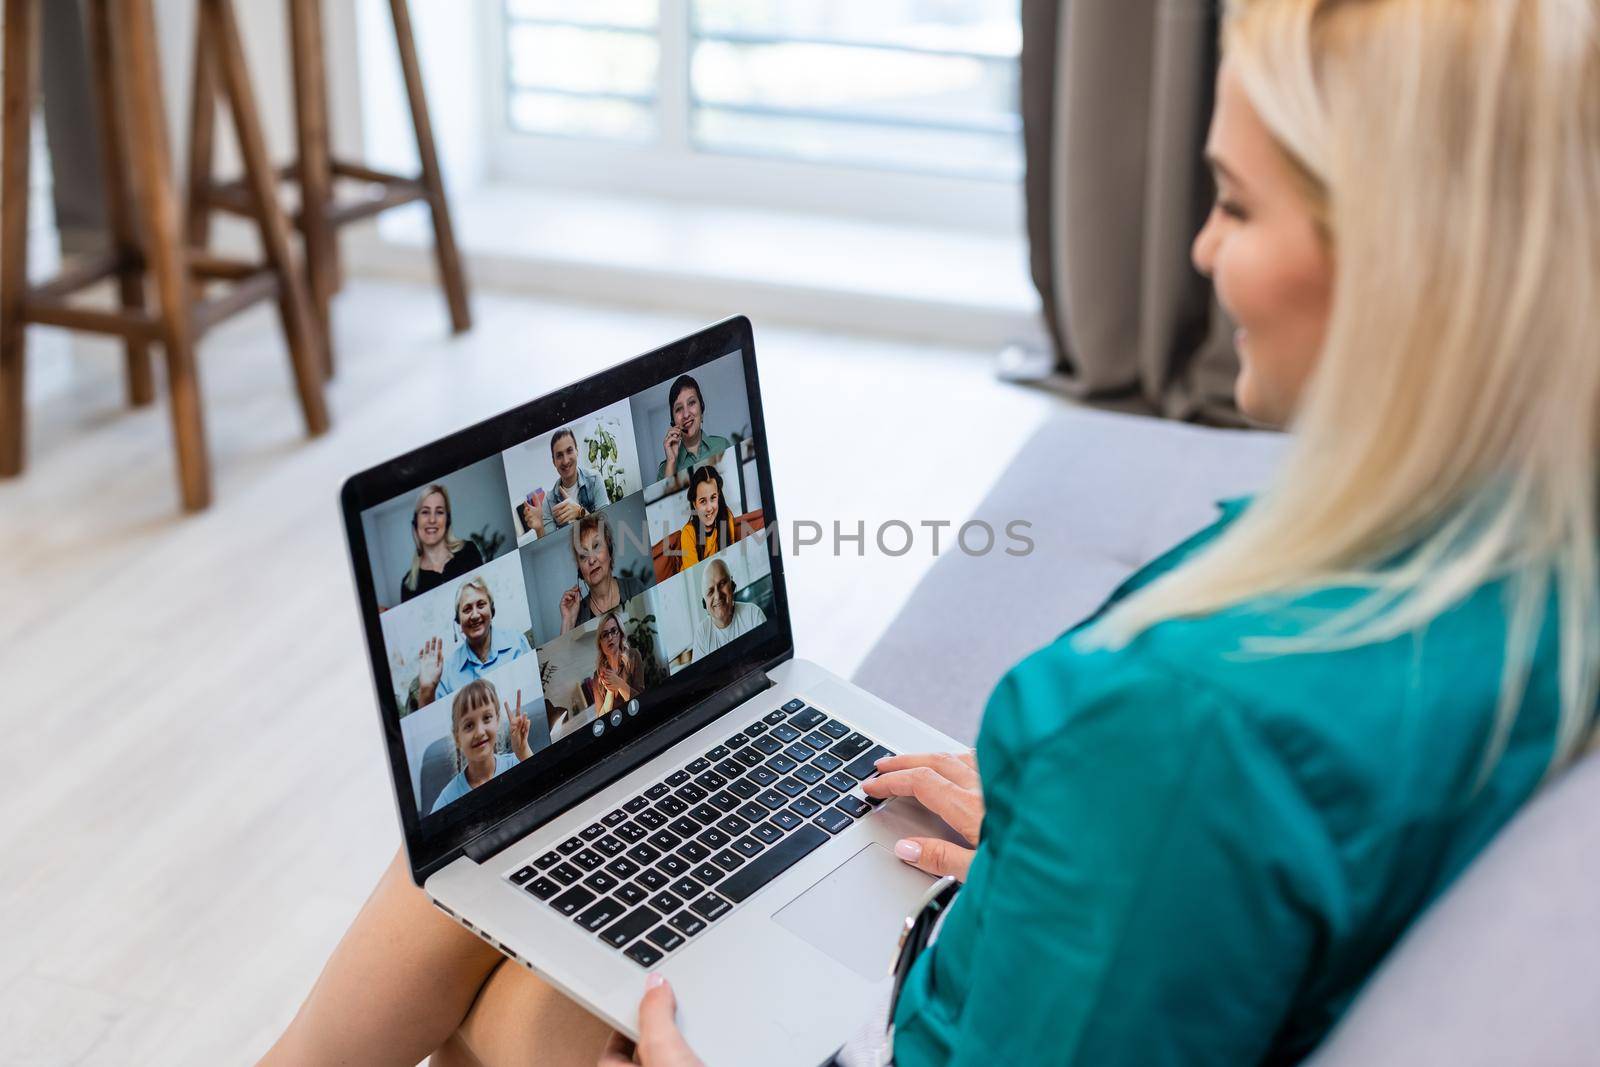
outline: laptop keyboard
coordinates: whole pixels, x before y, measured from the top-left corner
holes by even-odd
[[[862,796],[855,786],[874,773],[874,763],[893,752],[798,698],[756,720],[575,835],[511,873],[509,880],[641,966],[650,969],[829,839],[872,811],[882,801]]]

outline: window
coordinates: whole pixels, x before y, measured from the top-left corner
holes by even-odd
[[[1021,34],[1016,0],[503,0],[500,47],[503,75],[497,89],[506,137],[540,145],[534,169],[549,168],[558,157],[630,159],[670,187],[694,160],[702,188],[738,187],[741,159],[780,189],[779,165],[806,173],[794,183],[829,181],[854,171],[856,188],[892,189],[891,175],[905,176],[922,193],[943,181],[1012,196],[1022,169],[1017,64]]]

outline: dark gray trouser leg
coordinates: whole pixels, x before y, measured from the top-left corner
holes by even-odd
[[[53,203],[64,256],[102,246],[107,224],[100,153],[96,138],[81,0],[48,0],[42,5],[40,81],[46,137],[52,173]]]

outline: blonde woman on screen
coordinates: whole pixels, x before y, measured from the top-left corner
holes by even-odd
[[[895,848],[905,863],[965,880],[933,943],[910,970],[892,1021],[896,1067],[989,1063],[1234,1065],[1301,1062],[1316,1049],[1399,938],[1546,780],[1593,745],[1600,660],[1600,357],[1600,4],[1587,0],[1232,0],[1225,5],[1221,71],[1208,148],[1218,198],[1192,253],[1239,330],[1236,399],[1247,416],[1291,430],[1291,448],[1269,487],[1145,567],[1100,611],[1008,672],[986,706],[975,758],[906,754],[883,761],[867,792],[927,804],[970,843],[906,839]],[[695,1064],[675,1025],[672,989],[656,981],[642,999],[638,1050],[619,1039],[585,1059],[576,1044],[595,1038],[587,1016],[435,915],[397,860],[282,1043],[284,1053],[382,1049],[388,1063],[457,1043],[486,1062]],[[403,959],[458,961],[448,979],[419,964],[397,982],[383,932],[409,929]],[[864,1004],[862,1039],[882,1053],[888,1019]],[[401,1039],[386,1024],[432,1007]],[[393,997],[374,1007],[375,976],[385,976]],[[340,1024],[364,1008],[359,1036]]]
[[[644,688],[644,673],[643,660],[638,651],[630,645],[617,611],[611,610],[602,617],[596,635],[596,664],[594,674],[582,683],[585,699],[595,707],[597,717],[604,717],[642,692]]]
[[[451,505],[448,493],[443,485],[433,484],[421,491],[414,506],[412,522],[412,537],[415,551],[410,569],[401,581],[400,597],[403,602],[439,586],[452,578],[461,576],[483,565],[484,560],[476,544],[453,533]]]

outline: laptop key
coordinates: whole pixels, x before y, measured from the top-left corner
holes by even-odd
[[[824,809],[812,822],[820,826],[831,834],[836,834],[841,832],[853,823],[852,819],[843,812],[836,808]]]
[[[754,797],[760,790],[758,786],[744,778],[740,779],[729,784],[728,792],[736,794],[738,798],[747,800]]]
[[[646,941],[641,939],[624,951],[624,955],[646,969],[653,968],[665,955]]]
[[[728,748],[723,745],[717,745],[710,749],[704,754],[704,758],[713,764],[721,761],[727,758],[730,753]]]
[[[724,831],[716,827],[708,827],[698,838],[699,842],[712,849],[719,849],[725,846],[731,841],[731,837]]]
[[[560,862],[560,854],[553,850],[538,857],[533,861],[533,865],[539,869],[544,870],[556,863]]]
[[[749,830],[749,823],[737,815],[730,815],[719,821],[716,828],[731,836],[737,836]]]
[[[685,943],[685,936],[664,925],[658,927],[647,935],[647,939],[665,951],[670,952]]]
[[[683,906],[683,901],[671,893],[664,890],[650,899],[649,906],[665,914],[671,914]]]
[[[822,753],[812,760],[810,765],[828,773],[835,771],[844,765],[843,760],[829,753]]]
[[[780,751],[787,742],[779,739],[775,730],[773,735],[761,737],[752,743],[751,747],[766,756],[770,756]],[[798,738],[798,732],[794,735]]]
[[[774,788],[791,799],[799,796],[807,790],[805,784],[791,777],[780,780]]]
[[[842,793],[848,792],[856,786],[856,779],[843,773],[837,772],[827,778],[827,785]]]
[[[731,875],[718,887],[718,891],[735,903],[742,902],[828,840],[830,835],[814,825],[804,825],[757,859],[752,861],[741,870]]]
[[[712,862],[727,871],[732,872],[745,863],[744,859],[729,848],[712,857]]]
[[[657,865],[658,870],[670,877],[677,877],[687,872],[691,865],[681,857],[674,855],[664,857]]]
[[[757,801],[762,805],[771,810],[778,810],[784,807],[790,799],[776,789],[769,789],[758,796]],[[766,813],[762,812],[759,816],[748,816],[753,821],[757,821],[761,818],[764,818]],[[746,809],[741,809],[742,815]]]
[[[787,713],[791,713],[799,711],[807,706],[803,700],[799,698],[795,698],[784,704],[781,710]]]
[[[783,709],[779,709],[764,715],[763,720],[770,725],[774,725],[783,722],[787,714]]]
[[[849,815],[855,818],[859,818],[871,811],[873,806],[852,794],[845,794],[836,802],[835,807]]]
[[[784,744],[788,744],[798,739],[803,732],[786,723],[774,727],[772,731],[772,737]]]
[[[770,753],[764,753],[753,747],[746,747],[736,754],[735,759],[745,767],[754,767],[762,762],[764,755],[770,755]]]
[[[640,870],[639,865],[626,856],[620,856],[607,864],[605,869],[620,879],[629,879]]]
[[[678,850],[676,854],[692,864],[703,862],[711,853],[710,849],[698,841],[690,841]]]
[[[715,768],[717,773],[727,779],[739,778],[745,771],[745,766],[737,760],[731,757],[718,763]]]
[[[816,750],[800,742],[796,742],[784,750],[784,754],[793,759],[798,763],[805,763],[817,754]]]
[[[557,850],[564,856],[568,856],[579,850],[583,847],[583,841],[577,837],[572,837],[561,843],[557,846]]]
[[[794,770],[798,766],[797,762],[786,755],[780,754],[773,757],[765,763],[766,768],[779,775],[786,774]]]
[[[755,784],[763,788],[771,786],[778,779],[778,774],[768,767],[763,766],[752,769],[746,777]]]
[[[691,838],[701,830],[703,824],[688,816],[681,816],[668,825],[667,830],[681,838]]]
[[[727,779],[714,770],[709,770],[695,777],[695,784],[708,791],[714,791],[722,789],[727,784]]]
[[[748,859],[753,858],[763,851],[764,845],[752,836],[745,836],[734,843],[733,849]]]
[[[708,795],[708,790],[692,782],[677,789],[673,795],[684,803],[692,805],[702,802]]]
[[[728,738],[725,742],[725,746],[730,750],[736,750],[748,744],[751,739],[740,731]]]
[[[813,785],[824,777],[823,771],[815,764],[822,759],[831,757],[819,757],[819,759],[811,764],[801,765],[796,771],[794,776],[799,779],[807,785]]]
[[[864,780],[876,773],[876,761],[894,754],[884,746],[875,745],[847,765],[842,772],[860,780]]]
[[[575,886],[550,901],[550,905],[563,915],[572,916],[595,900],[595,894],[582,886]]]
[[[708,921],[715,921],[730,910],[731,904],[716,893],[709,892],[689,906],[692,910]]]
[[[682,838],[668,830],[662,829],[647,839],[650,846],[663,852],[672,850],[682,843]]]
[[[629,850],[626,856],[641,865],[648,865],[655,862],[660,856],[659,851],[646,843],[641,843]]]
[[[810,818],[821,810],[821,805],[807,797],[802,797],[790,803],[790,808],[803,818]]]
[[[510,876],[511,881],[515,884],[522,885],[532,879],[538,873],[532,865],[528,865],[521,868]]]
[[[704,886],[691,877],[685,876],[673,882],[669,888],[672,893],[685,899],[694,899],[704,890]]]
[[[607,857],[614,857],[622,853],[627,846],[614,836],[609,834],[594,842],[594,849]]]
[[[632,883],[622,883],[613,894],[626,905],[630,907],[638,905],[646,899],[648,894],[645,890]]]
[[[826,714],[812,707],[808,707],[791,716],[787,724],[802,731],[810,730],[828,719]]]
[[[639,873],[634,881],[651,892],[657,892],[664,888],[669,882],[669,878],[661,872],[653,868],[647,868]]]
[[[647,831],[636,823],[630,822],[616,828],[615,834],[627,844],[635,844],[647,837]]]
[[[710,761],[705,757],[699,757],[687,764],[685,769],[692,775],[698,775],[710,767]]]
[[[836,740],[847,736],[850,731],[848,727],[836,720],[830,719],[817,728],[819,732]]]
[[[623,809],[627,814],[635,814],[645,808],[649,805],[649,798],[642,795],[633,798],[624,804]]]
[[[816,731],[812,731],[801,738],[801,742],[816,750],[824,750],[832,743],[832,739],[825,736]]]
[[[606,827],[613,828],[619,825],[627,819],[627,812],[619,808],[611,812],[603,817],[602,821]]]
[[[591,874],[582,881],[584,885],[599,893],[606,893],[617,887],[619,883],[616,877],[604,870],[600,870]]]
[[[859,732],[854,732],[831,747],[828,752],[841,759],[851,760],[872,747],[874,741]]]
[[[691,774],[685,769],[680,769],[667,776],[664,783],[670,788],[676,788],[688,782]]]
[[[604,864],[604,858],[598,853],[591,849],[584,849],[572,857],[572,862],[586,871],[596,870]]]
[[[648,799],[653,801],[658,800],[669,794],[670,788],[663,782],[659,782],[646,789],[644,794]]]
[[[770,820],[785,830],[792,830],[803,823],[803,819],[798,816],[793,812],[785,810],[773,813]]]
[[[542,876],[534,879],[524,886],[525,890],[541,900],[548,900],[559,891],[559,885],[550,879]]]
[[[688,816],[703,826],[714,822],[724,813],[717,808],[706,804],[700,804],[689,811]],[[698,832],[700,827],[698,825],[693,832]],[[690,836],[687,832],[684,836]]]
[[[783,835],[783,831],[769,822],[764,822],[752,829],[752,835],[758,839],[764,844],[770,845],[781,839]]]
[[[708,862],[695,869],[691,872],[693,877],[704,884],[711,885],[725,878],[725,872],[713,864]]]
[[[605,929],[600,935],[601,939],[616,948],[620,948],[642,935],[661,920],[661,916],[647,906],[635,909]]]
[[[547,873],[556,881],[562,885],[570,886],[580,879],[583,873],[577,868],[568,863],[563,862],[552,869]]]
[[[811,789],[807,794],[812,799],[823,805],[831,804],[839,798],[839,792],[824,784],[819,784]]]
[[[581,831],[580,835],[584,841],[593,841],[605,833],[606,827],[598,822],[587,827]]]
[[[689,910],[684,910],[669,920],[669,924],[681,932],[687,937],[691,937],[704,930],[707,924],[704,920],[695,915]]]
[[[669,817],[677,816],[688,810],[688,805],[676,796],[665,797],[655,805],[656,810]]]
[[[758,822],[766,819],[767,813],[763,808],[762,804],[752,802],[740,808],[737,814],[741,818],[753,822]]]
[[[745,727],[743,731],[747,736],[753,738],[767,732],[769,728],[765,722],[757,720]]]
[[[665,825],[669,818],[661,812],[653,808],[638,813],[634,818],[637,823],[649,830],[657,830]]]

